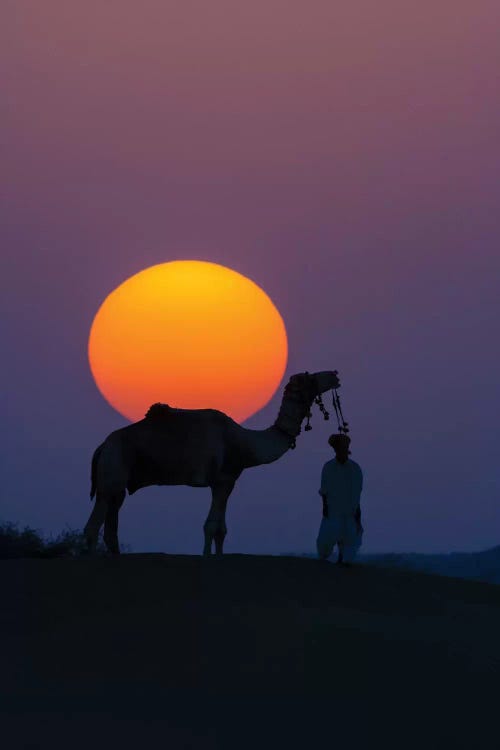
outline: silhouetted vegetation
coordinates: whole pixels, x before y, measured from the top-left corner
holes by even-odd
[[[59,558],[78,557],[86,554],[86,542],[81,531],[68,528],[55,537],[44,537],[41,532],[27,526],[20,530],[17,524],[5,522],[0,524],[0,559],[25,558]],[[106,550],[101,538],[98,543],[97,552],[105,555]]]

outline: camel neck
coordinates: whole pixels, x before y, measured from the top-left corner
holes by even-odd
[[[274,462],[286,453],[292,446],[292,438],[274,426],[261,430],[251,430],[242,428],[244,432],[245,447],[243,452],[245,468]]]

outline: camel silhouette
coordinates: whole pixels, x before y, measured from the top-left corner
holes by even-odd
[[[227,531],[225,517],[227,502],[237,480],[244,469],[276,461],[295,445],[303,420],[310,416],[311,406],[316,401],[327,419],[320,394],[340,386],[337,371],[324,371],[313,374],[303,373],[293,375],[286,386],[278,416],[273,425],[265,430],[247,430],[222,412],[212,409],[189,410],[172,408],[164,404],[153,404],[143,419],[111,433],[96,450],[92,459],[91,481],[91,498],[95,497],[95,504],[84,530],[89,552],[95,551],[100,529],[104,523],[104,541],[110,554],[119,554],[118,527],[119,512],[127,491],[130,495],[144,487],[154,485],[182,485],[211,488],[212,502],[204,527],[204,555],[211,555],[214,542],[216,555],[222,555],[224,541]]]

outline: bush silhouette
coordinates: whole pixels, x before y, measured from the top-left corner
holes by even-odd
[[[0,559],[25,558],[45,558],[78,557],[86,554],[86,540],[80,531],[68,528],[55,537],[44,537],[41,532],[27,526],[19,530],[18,524],[3,521],[0,525]],[[98,554],[106,554],[106,548],[100,536],[97,549]],[[129,551],[128,545],[124,547]]]

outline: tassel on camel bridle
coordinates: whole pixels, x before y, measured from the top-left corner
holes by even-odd
[[[309,404],[309,400],[310,392],[314,387],[315,383],[314,382],[314,376],[311,376],[308,371],[305,374],[307,381],[307,391],[305,398]],[[312,416],[311,408],[312,404],[312,399],[311,404],[308,409],[306,416],[307,420],[304,430],[308,431],[312,430],[312,425],[310,424],[310,420]],[[316,399],[313,400],[316,402]]]
[[[332,399],[338,425],[338,430],[340,434],[348,435],[349,431],[349,426],[343,415],[339,396],[336,389],[332,389]],[[329,420],[330,415],[323,403],[321,394],[318,394],[313,401],[319,408],[325,421]],[[307,421],[304,430],[308,431],[312,430],[312,426],[310,422],[312,415],[311,409],[310,407],[306,415]],[[311,379],[313,378],[306,372],[306,376]]]
[[[349,427],[343,416],[342,410],[339,397],[336,389],[332,389],[332,394],[333,404],[335,411],[337,419],[338,425],[338,429],[340,434],[348,435],[349,431]]]
[[[319,407],[325,421],[328,421],[330,417],[329,413],[324,405],[321,394],[319,394],[313,398],[313,403]],[[310,407],[306,415],[307,421],[304,430],[308,431],[312,430],[312,425],[310,424],[310,420],[313,414]],[[308,372],[305,372],[306,376],[309,378],[308,383],[314,381],[314,377],[310,376]],[[313,384],[314,391],[315,389]]]

